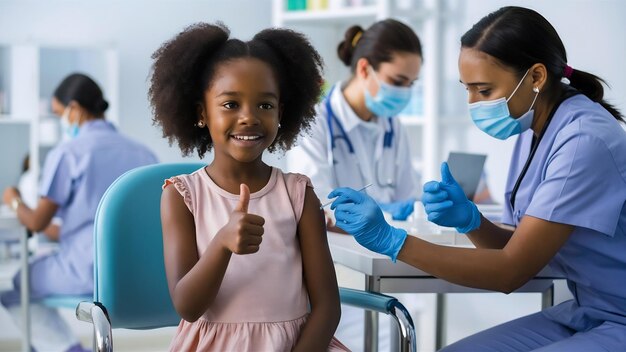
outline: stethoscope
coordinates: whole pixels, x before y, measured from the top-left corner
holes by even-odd
[[[520,187],[521,183],[529,168],[533,158],[544,135],[556,111],[563,101],[575,95],[579,94],[581,93],[577,91],[567,90],[561,98],[559,102],[554,106],[549,115],[544,126],[538,137],[533,136],[533,139],[531,143],[531,150],[529,156],[524,165],[521,172],[516,181],[512,190],[510,198],[510,202],[511,210],[515,212],[515,202],[517,193]]]
[[[335,162],[333,151],[336,146],[336,141],[340,139],[344,141],[347,147],[349,152],[353,157],[361,178],[363,186],[368,183],[355,152],[354,146],[340,121],[334,113],[331,106],[330,98],[335,88],[334,86],[327,96],[324,101],[327,113],[327,122],[330,134],[330,149],[329,162],[334,164]],[[380,159],[376,159],[374,166],[377,185],[382,188],[388,187],[393,189],[395,186],[394,179],[390,176],[383,181],[380,180],[379,167]],[[385,132],[383,138],[383,152],[385,148],[391,149],[393,145],[394,133],[393,122],[391,117],[387,118],[389,128]],[[334,133],[333,122],[338,128],[340,135],[335,135]],[[336,168],[333,168],[336,184],[339,185]]]

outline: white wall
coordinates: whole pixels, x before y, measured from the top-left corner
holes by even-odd
[[[122,1],[118,0],[70,1],[55,0],[41,1],[4,1],[0,2],[0,44],[17,44],[30,43],[47,45],[108,47],[117,49],[119,57],[119,110],[121,131],[151,147],[162,161],[176,161],[181,159],[180,153],[175,144],[171,149],[161,136],[160,131],[151,125],[151,114],[147,98],[149,68],[152,62],[150,56],[161,44],[190,24],[201,21],[210,22],[220,20],[230,27],[233,36],[247,39],[260,30],[271,25],[271,0],[185,1],[164,0],[150,1]]]

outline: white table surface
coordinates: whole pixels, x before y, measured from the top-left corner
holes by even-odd
[[[451,283],[435,277],[428,273],[400,261],[394,263],[386,256],[371,251],[359,245],[351,235],[328,232],[328,238],[331,254],[334,262],[361,273],[365,274],[365,290],[382,293],[437,293],[436,347],[441,348],[445,343],[445,303],[443,294],[450,293],[465,293],[494,292],[486,290],[471,288]],[[542,308],[551,306],[553,302],[553,280],[562,278],[547,267],[546,267],[531,280],[514,292],[533,292],[542,294]],[[421,238],[437,244],[461,247],[474,247],[465,235],[457,233],[452,228],[430,227],[434,234],[418,236]],[[377,351],[378,324],[376,314],[366,311],[364,345],[366,351]],[[391,223],[397,227],[404,227],[411,233],[415,233],[415,228],[428,229],[430,225],[419,222]]]
[[[371,251],[363,247],[357,243],[353,236],[331,232],[328,235],[329,244],[334,263],[340,264],[369,276],[379,277],[421,279],[434,278],[432,275],[400,261],[393,263],[386,255],[382,255]],[[440,234],[440,235],[418,236],[435,243],[446,245],[462,247],[472,247],[468,240],[454,237],[465,237],[464,235],[458,234]],[[561,277],[556,274],[552,270],[546,267],[540,273],[536,275],[536,279],[557,279]],[[402,291],[394,291],[381,291],[384,292],[403,292]],[[465,288],[473,291],[477,289]]]

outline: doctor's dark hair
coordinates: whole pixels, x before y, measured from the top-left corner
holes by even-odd
[[[73,73],[65,78],[54,91],[53,96],[66,107],[71,101],[75,101],[81,106],[97,118],[102,118],[109,105],[107,101],[103,97],[103,92],[95,81],[85,74],[77,73]]]
[[[282,109],[281,127],[274,142],[268,147],[269,151],[290,149],[303,129],[308,129],[315,116],[314,108],[321,94],[322,70],[322,58],[302,34],[286,29],[265,29],[246,42],[230,37],[230,30],[221,23],[214,24],[198,23],[190,26],[170,40],[164,43],[152,56],[154,60],[148,96],[153,110],[153,123],[162,127],[164,137],[168,138],[170,145],[176,140],[184,156],[196,151],[201,159],[212,147],[212,141],[208,129],[195,127],[200,118],[198,105],[203,103],[205,90],[210,88],[219,65],[228,61],[241,58],[253,58],[263,61],[272,69],[277,80],[279,89],[279,102]]]
[[[351,72],[354,73],[356,69],[356,64],[360,58],[366,58],[376,71],[382,62],[390,62],[392,59],[392,54],[396,52],[404,52],[416,54],[422,57],[422,50],[420,40],[413,30],[408,26],[396,20],[390,19],[386,19],[375,23],[366,30],[359,26],[355,25],[347,29],[344,36],[344,40],[338,45],[337,51],[339,57],[345,65],[351,67]]]
[[[495,58],[503,65],[511,68],[518,73],[519,79],[533,64],[540,63],[545,65],[548,74],[547,85],[549,92],[558,92],[561,79],[566,76],[567,58],[566,51],[562,41],[555,29],[543,16],[533,10],[525,8],[511,6],[502,8],[484,17],[462,36],[461,41],[462,48],[473,48],[481,51]],[[592,74],[574,68],[568,78],[570,85],[581,92],[593,101],[599,103],[618,120],[624,122],[624,118],[620,111],[603,99],[604,91],[602,84],[607,84],[604,80]]]

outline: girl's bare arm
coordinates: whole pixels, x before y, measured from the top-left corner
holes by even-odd
[[[303,213],[298,226],[298,233],[303,263],[304,277],[311,304],[311,313],[301,333],[294,351],[323,351],[327,350],[340,319],[341,309],[336,276],[328,244],[324,216],[323,212],[320,208],[320,203],[312,188],[307,186]]]

